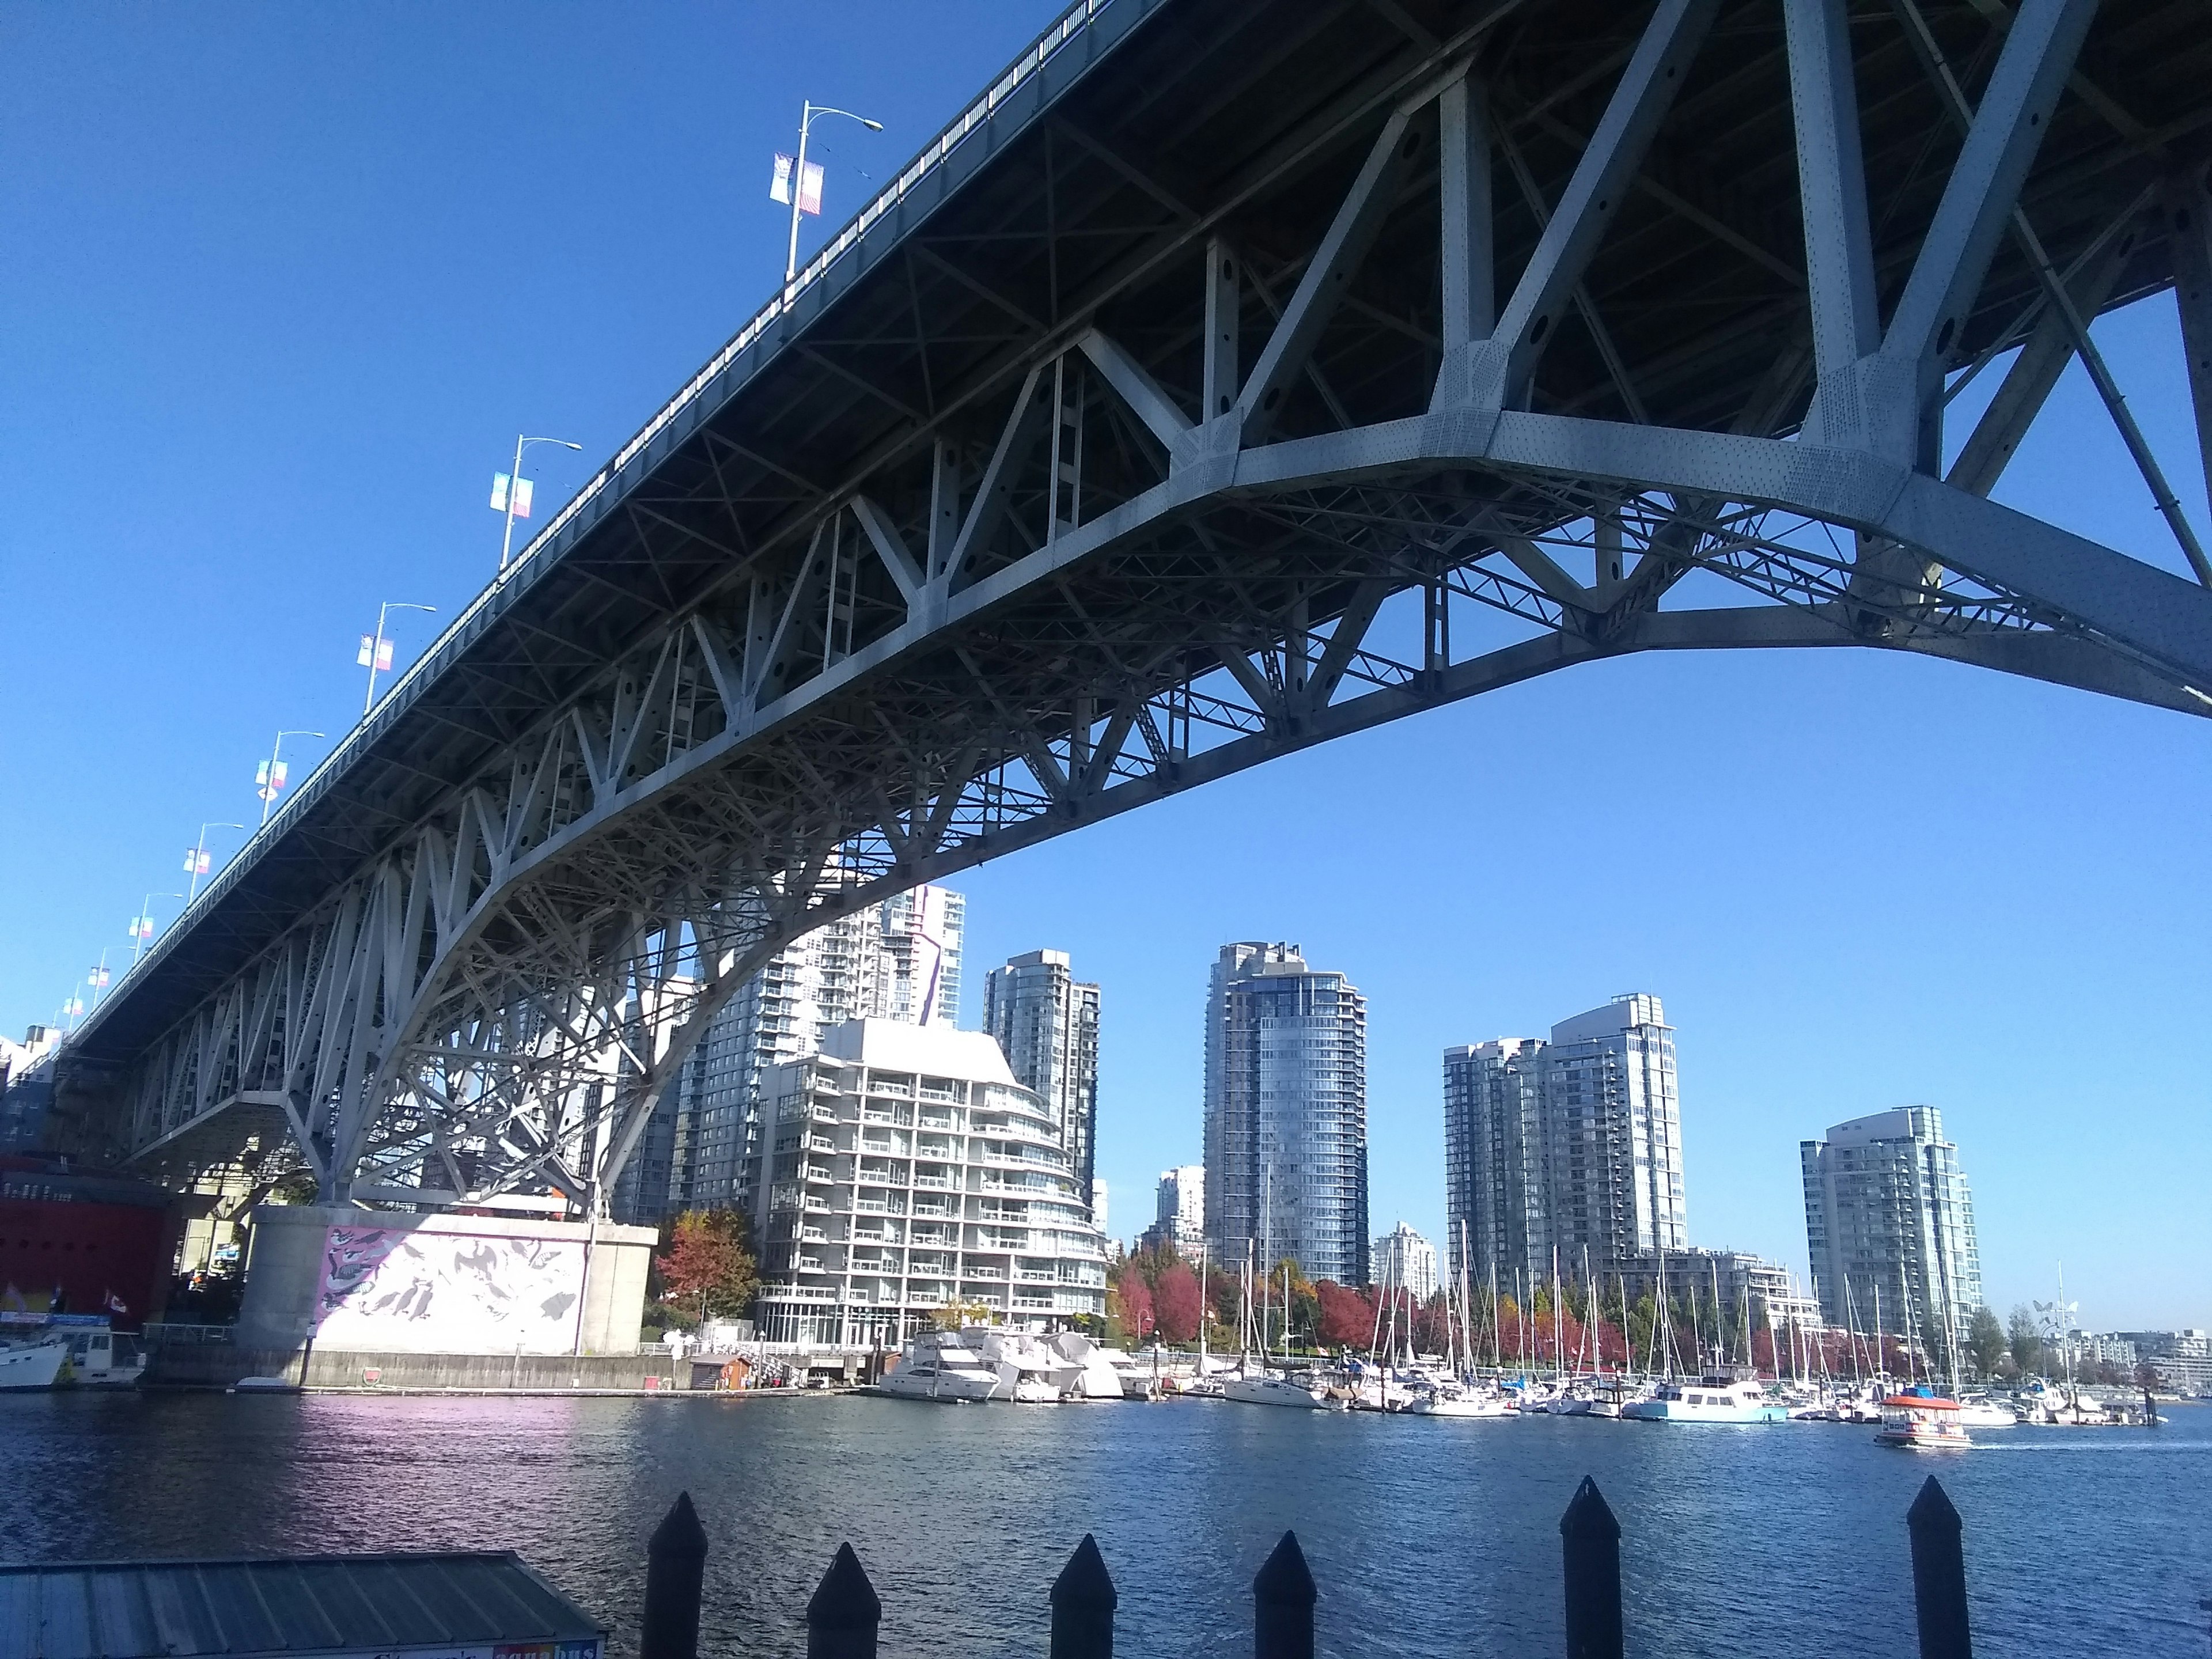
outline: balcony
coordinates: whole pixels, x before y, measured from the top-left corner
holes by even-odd
[[[918,1188],[949,1190],[953,1189],[957,1184],[950,1175],[924,1174],[918,1173],[914,1176],[912,1184]]]
[[[805,1144],[807,1151],[833,1153],[837,1150],[833,1138],[818,1134],[811,1134],[806,1137]]]

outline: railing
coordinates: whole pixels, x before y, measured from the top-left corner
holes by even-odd
[[[1560,1519],[1565,1652],[1570,1659],[1624,1659],[1625,1640],[1620,1569],[1621,1527],[1592,1479],[1585,1477]],[[1936,1479],[1929,1475],[1907,1514],[1920,1659],[1971,1659],[1971,1638],[1960,1516]],[[687,1492],[682,1493],[648,1543],[647,1582],[638,1659],[696,1659],[708,1539]],[[1294,1532],[1285,1532],[1252,1582],[1253,1659],[1314,1659],[1320,1589]],[[1094,1535],[1086,1533],[1048,1593],[1049,1659],[1112,1659],[1118,1595]],[[877,1659],[882,1601],[849,1542],[842,1542],[805,1609],[808,1659]]]
[[[203,1345],[226,1345],[234,1342],[234,1326],[226,1325],[150,1322],[143,1326],[141,1340],[149,1344]]]
[[[166,957],[172,940],[182,937],[198,913],[212,906],[331,779],[352,763],[376,732],[377,714],[443,670],[445,653],[465,640],[500,592],[556,541],[565,529],[739,356],[792,308],[799,295],[824,276],[874,226],[897,206],[1066,45],[1115,0],[1076,0],[1008,68],[988,91],[940,131],[900,173],[809,260],[553,517],[410,665],[390,683],[374,707],[301,782],[173,923],[159,942],[126,968],[100,1007],[114,1006],[134,973]],[[82,1036],[100,1021],[99,1011],[64,1042]]]

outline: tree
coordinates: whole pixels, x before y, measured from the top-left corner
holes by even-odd
[[[1376,1305],[1360,1291],[1324,1279],[1315,1285],[1318,1318],[1317,1337],[1324,1347],[1364,1347],[1372,1339]]]
[[[1124,1334],[1133,1340],[1141,1341],[1152,1334],[1158,1325],[1154,1294],[1139,1272],[1124,1271],[1115,1287],[1118,1302],[1119,1322]]]
[[[1201,1311],[1201,1298],[1196,1274],[1188,1266],[1178,1261],[1170,1263],[1160,1274],[1152,1291],[1152,1307],[1159,1335],[1165,1341],[1177,1344],[1193,1340],[1197,1334]]]
[[[1971,1319],[1965,1346],[1978,1372],[1984,1377],[1994,1376],[2008,1352],[2006,1334],[1992,1310],[1985,1304],[1978,1308]]]
[[[749,1220],[741,1212],[721,1209],[686,1211],[677,1216],[670,1229],[668,1240],[654,1258],[665,1300],[696,1304],[701,1321],[714,1315],[738,1316],[750,1307],[757,1286]]]
[[[2033,1313],[2025,1304],[2015,1304],[2008,1319],[2007,1336],[2011,1355],[2020,1371],[2024,1374],[2037,1370],[2042,1361],[2042,1343],[2039,1331]]]

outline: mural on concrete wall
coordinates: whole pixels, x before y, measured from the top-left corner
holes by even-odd
[[[585,1255],[580,1242],[337,1224],[327,1229],[316,1308],[316,1340],[349,1349],[422,1352],[556,1353],[571,1352],[576,1334]]]

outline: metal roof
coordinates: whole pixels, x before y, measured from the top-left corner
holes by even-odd
[[[591,1659],[603,1650],[606,1631],[511,1552],[276,1557],[207,1561],[154,1561],[0,1565],[0,1652],[13,1659],[166,1659],[169,1656],[386,1654],[473,1644],[551,1644],[569,1648],[572,1659]]]

